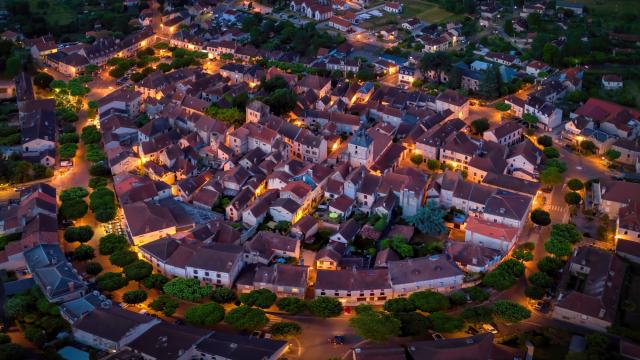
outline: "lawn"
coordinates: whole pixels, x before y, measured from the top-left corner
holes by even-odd
[[[443,9],[436,4],[422,0],[409,0],[404,3],[404,8],[401,16],[408,18],[411,17],[416,17],[431,24],[438,23],[445,23],[451,21],[459,20],[464,16],[454,14]]]

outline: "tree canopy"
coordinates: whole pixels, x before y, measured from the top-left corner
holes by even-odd
[[[439,235],[447,231],[444,222],[445,211],[434,201],[428,201],[425,207],[420,207],[414,216],[410,216],[406,219],[408,223],[415,227],[423,233],[431,235]]]
[[[197,279],[175,278],[165,284],[163,287],[164,292],[179,299],[196,302],[211,295],[212,289],[210,285],[206,284],[201,286],[199,281]]]
[[[269,321],[263,310],[256,308],[243,305],[230,310],[224,318],[224,322],[230,325],[237,330],[251,331],[260,329],[267,325]]]
[[[185,320],[188,324],[192,325],[203,326],[212,326],[218,323],[224,319],[225,315],[225,311],[223,307],[219,304],[215,302],[211,302],[204,304],[199,304],[191,307],[186,310],[185,315]]]
[[[383,342],[390,338],[401,334],[401,321],[389,314],[383,312],[369,311],[359,313],[350,319],[349,322],[351,326],[358,335],[366,339],[378,342]]]
[[[445,310],[450,307],[450,303],[448,298],[444,295],[433,291],[428,290],[412,293],[409,297],[410,302],[413,303],[416,308],[424,312],[433,312]]]
[[[244,304],[248,306],[254,306],[262,308],[268,308],[272,306],[275,302],[277,298],[274,293],[267,289],[257,289],[247,293],[239,295],[239,300]]]
[[[501,319],[507,322],[511,323],[515,323],[526,319],[531,316],[531,311],[523,306],[519,304],[509,300],[499,300],[493,303],[493,309],[496,316]]]
[[[320,296],[308,302],[308,307],[311,313],[319,317],[326,318],[339,316],[343,310],[342,304],[336,299],[330,297]]]

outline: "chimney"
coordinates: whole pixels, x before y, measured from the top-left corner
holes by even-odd
[[[69,281],[67,284],[70,292],[73,292],[75,289],[75,283],[73,281]]]

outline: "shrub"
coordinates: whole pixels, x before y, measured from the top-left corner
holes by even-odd
[[[306,303],[302,300],[298,298],[292,297],[287,297],[279,299],[276,303],[276,307],[277,306],[279,310],[284,311],[290,314],[299,314],[303,312],[307,309]]]
[[[144,302],[147,298],[147,293],[143,290],[132,290],[123,294],[123,300],[125,303],[132,304],[138,304]]]
[[[218,303],[231,303],[235,301],[237,297],[235,292],[232,290],[228,288],[221,287],[216,289],[215,289],[212,294],[212,300]]]
[[[279,322],[271,325],[270,331],[275,337],[280,338],[286,338],[296,336],[302,333],[302,328],[297,323],[291,322]]]
[[[223,320],[225,313],[224,309],[220,304],[213,302],[205,304],[201,304],[193,306],[186,310],[185,315],[185,321],[189,324],[193,325],[206,326],[211,326],[216,324]]]

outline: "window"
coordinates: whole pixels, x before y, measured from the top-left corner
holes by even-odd
[[[194,270],[194,274],[198,274],[198,270]]]
[[[205,271],[205,276],[208,277],[209,276],[209,272],[207,271]]]

